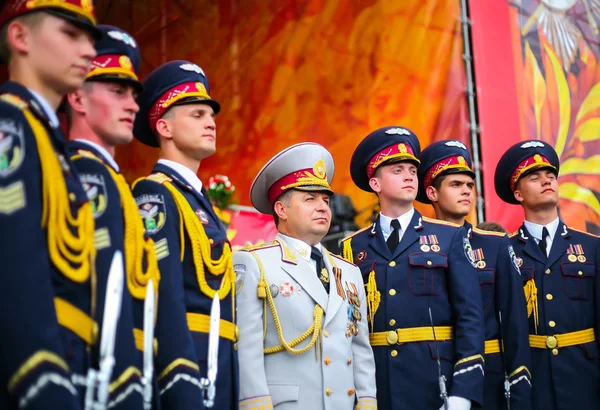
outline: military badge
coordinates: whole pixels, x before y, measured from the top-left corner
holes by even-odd
[[[101,216],[106,209],[108,202],[108,198],[104,178],[101,174],[92,174],[82,173],[79,174],[80,180],[85,191],[89,202],[92,205],[93,215],[95,219]]]
[[[0,119],[0,178],[6,177],[14,172],[22,165],[25,154],[25,145],[24,134],[22,126],[18,124],[14,121],[9,119]]]
[[[196,215],[203,225],[205,225],[209,223],[209,221],[205,212],[201,209],[197,209],[195,212]]]
[[[326,268],[322,268],[320,273],[319,278],[322,282],[326,283],[330,283],[329,274]]]
[[[279,286],[279,293],[283,296],[289,296],[293,295],[294,291],[294,285],[289,283],[290,282],[282,282]]]
[[[480,269],[484,269],[486,267],[486,263],[484,259],[484,255],[483,250],[482,248],[477,248],[479,249],[472,250],[473,259],[475,263],[476,268]]]
[[[148,234],[152,235],[158,232],[164,226],[167,216],[166,207],[163,196],[158,194],[143,194],[135,199],[144,222],[145,227]]]
[[[358,333],[358,327],[357,323],[363,318],[360,312],[360,300],[358,294],[358,290],[355,284],[346,282],[346,293],[348,301],[348,322],[346,334],[347,337],[356,336]]]
[[[133,48],[137,48],[137,45],[134,39],[126,33],[121,31],[110,31],[106,33],[110,37],[116,40],[121,41],[127,45]]]
[[[475,268],[477,268],[476,262],[473,255],[473,250],[468,237],[464,237],[463,240],[463,245],[464,253],[467,259],[471,265]]]
[[[513,265],[519,274],[520,275],[521,274],[520,270],[520,266],[521,266],[518,261],[516,254],[512,245],[509,245],[508,252],[509,250],[509,255],[513,264]]]
[[[367,253],[365,250],[362,250],[358,252],[356,256],[356,259],[358,263],[359,263],[366,259]]]
[[[240,292],[244,282],[246,271],[246,265],[242,264],[235,264],[233,267],[234,271],[236,275],[235,286],[236,296]]]
[[[269,288],[270,290],[271,295],[274,299],[279,293],[279,286],[278,286],[275,284],[271,284]]]
[[[187,71],[196,72],[194,73],[200,74],[205,77],[206,77],[205,73],[204,72],[200,67],[195,64],[190,63],[187,63],[180,65],[180,69]]]
[[[568,259],[569,261],[574,262],[578,261],[582,263],[586,262],[586,257],[585,257],[583,248],[581,244],[578,244],[574,245],[569,245],[569,249],[568,247],[567,252],[569,254]]]
[[[342,276],[342,272],[341,268],[337,267],[334,266],[332,270],[333,270],[334,277],[336,282],[336,287],[337,293],[342,299],[346,299],[346,295],[343,288],[341,280]]]
[[[392,128],[385,131],[385,133],[389,135],[410,135],[410,132],[407,130],[403,128]]]

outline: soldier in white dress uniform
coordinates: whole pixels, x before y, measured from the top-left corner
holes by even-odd
[[[335,171],[331,154],[323,146],[313,143],[301,143],[282,151],[269,161],[258,174],[251,188],[251,202],[262,213],[274,215],[279,233],[273,243],[240,251],[234,255],[234,268],[237,274],[240,381],[240,410],[263,409],[293,410],[297,409],[326,410],[377,410],[374,357],[369,342],[364,284],[360,271],[356,266],[327,251],[320,243],[329,229],[331,218],[329,199],[333,193],[329,184]]]

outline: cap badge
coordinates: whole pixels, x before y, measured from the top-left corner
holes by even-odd
[[[385,133],[389,135],[410,135],[410,132],[407,130],[403,128],[392,128],[385,131]]]
[[[404,143],[400,143],[398,146],[398,148],[399,152],[405,154],[403,153],[407,153],[408,150],[407,149],[405,144]]]
[[[457,160],[460,165],[466,165],[466,161],[464,157],[460,156],[458,156]]]
[[[536,141],[530,141],[521,145],[520,148],[524,149],[531,148],[539,147],[543,147],[545,146],[542,142]]]
[[[445,142],[445,145],[450,147],[454,147],[461,148],[465,150],[467,150],[466,146],[461,142],[459,141],[451,140],[453,141],[449,141]]]
[[[315,176],[321,179],[324,179],[326,175],[326,166],[324,161],[321,157],[314,165],[313,168],[313,172]]]
[[[127,56],[123,55],[119,57],[119,62],[120,66],[126,69],[130,70],[132,66],[131,60]]]
[[[205,73],[204,72],[198,65],[190,63],[186,63],[181,65],[180,64],[180,68],[185,71],[195,72],[196,73],[200,74],[205,77],[206,77]]]
[[[116,40],[120,41],[133,48],[137,48],[137,46],[135,40],[130,36],[126,33],[118,31],[113,30],[108,32],[107,35],[112,38]],[[82,4],[84,3],[83,1]]]
[[[535,154],[534,156],[534,160],[536,163],[540,163],[543,162],[542,158],[539,154]]]

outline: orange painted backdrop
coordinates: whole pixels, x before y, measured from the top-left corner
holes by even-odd
[[[223,109],[217,118],[218,153],[201,164],[200,176],[205,181],[214,173],[226,174],[237,188],[239,204],[249,205],[248,191],[253,178],[267,160],[281,149],[301,141],[318,141],[332,152],[336,163],[334,190],[352,197],[356,209],[367,209],[375,203],[375,196],[355,189],[349,174],[349,160],[358,142],[372,130],[385,125],[403,125],[413,130],[419,137],[423,146],[436,139],[453,138],[466,142],[468,138],[462,42],[460,27],[460,2],[455,0],[352,0],[260,1],[224,0],[220,1],[192,0],[185,1],[143,0],[127,2],[103,0],[98,3],[99,22],[120,26],[132,33],[139,43],[143,58],[142,76],[161,63],[173,59],[188,59],[201,66],[209,78],[213,96],[222,103]],[[156,151],[135,143],[118,151],[117,157],[130,181],[149,172],[157,157]],[[357,219],[363,225],[371,212],[366,212]],[[429,207],[421,208],[431,215]]]

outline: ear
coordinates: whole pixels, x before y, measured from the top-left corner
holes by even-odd
[[[438,200],[438,190],[433,186],[431,185],[426,188],[426,194],[428,198],[431,202],[437,202]]]
[[[370,188],[377,194],[381,192],[381,185],[379,179],[375,177],[371,177],[373,178],[370,178],[369,183]]]
[[[280,221],[285,221],[288,219],[287,214],[287,208],[285,204],[281,201],[276,201],[274,205],[274,211],[277,215]]]
[[[86,114],[86,106],[84,103],[84,96],[81,89],[74,92],[67,94],[67,98],[69,105],[74,112],[84,115]]]
[[[173,137],[171,124],[169,120],[164,118],[161,118],[157,121],[156,126],[156,131],[162,139],[163,138],[168,139],[172,139]]]
[[[522,203],[524,200],[524,198],[521,193],[520,190],[516,189],[518,190],[513,191],[513,194],[516,200],[520,203]]]
[[[13,51],[19,54],[26,55],[29,51],[31,31],[29,27],[19,20],[15,20],[9,24],[7,31],[7,38],[9,46]]]

